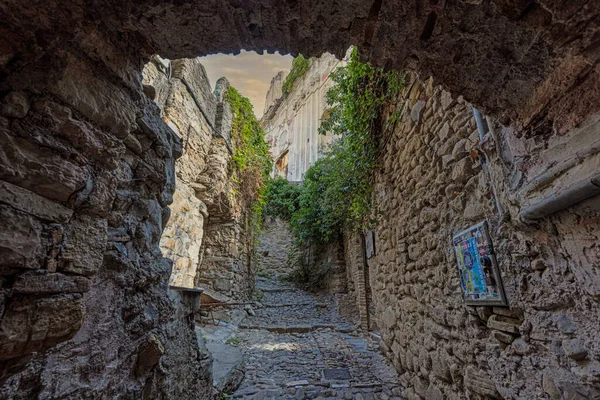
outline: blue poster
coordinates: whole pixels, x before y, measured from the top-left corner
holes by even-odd
[[[453,241],[455,252],[457,258],[459,274],[464,295],[468,303],[472,304],[481,303],[499,305],[506,305],[506,299],[493,254],[493,247],[487,231],[487,224],[485,221],[455,235]],[[482,260],[484,256],[488,264],[484,265]]]

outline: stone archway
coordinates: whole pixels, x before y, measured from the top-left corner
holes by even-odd
[[[192,328],[175,313],[165,291],[171,264],[161,256],[158,246],[174,187],[174,160],[181,155],[182,142],[161,120],[157,106],[143,95],[140,73],[144,63],[154,52],[173,59],[217,52],[235,52],[241,49],[276,51],[319,55],[326,51],[341,55],[350,44],[359,45],[365,58],[384,68],[413,68],[422,76],[432,76],[450,90],[505,121],[533,127],[534,133],[564,132],[597,109],[599,72],[598,57],[599,5],[591,2],[491,0],[388,2],[380,0],[312,3],[302,0],[200,1],[97,1],[51,2],[10,0],[0,5],[2,43],[0,47],[2,114],[0,121],[0,213],[5,226],[0,236],[0,266],[2,270],[2,320],[0,324],[0,356],[5,394],[20,391],[24,397],[134,396],[192,398],[208,392]]]

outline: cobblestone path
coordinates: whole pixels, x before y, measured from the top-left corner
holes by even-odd
[[[240,324],[237,345],[246,355],[245,377],[239,389],[233,394],[233,398],[267,399],[400,399],[396,371],[378,351],[378,346],[374,340],[358,331],[347,321],[335,313],[333,299],[327,296],[315,296],[275,280],[260,278],[257,286],[263,292],[262,307],[255,310],[256,316],[249,316]]]

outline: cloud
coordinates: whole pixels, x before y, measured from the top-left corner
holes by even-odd
[[[220,77],[225,76],[235,88],[239,90],[242,94],[249,98],[254,107],[255,114],[260,118],[263,112],[265,99],[272,78],[281,70],[289,70],[291,66],[292,56],[288,55],[281,55],[278,53],[260,55],[254,52],[243,51],[236,56],[229,54],[219,54],[206,56],[199,59],[206,69],[210,81],[213,86]]]

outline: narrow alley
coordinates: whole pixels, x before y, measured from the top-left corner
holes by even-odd
[[[243,361],[236,366],[243,369],[244,377],[239,388],[233,394],[233,398],[263,399],[400,399],[396,371],[380,353],[375,337],[363,333],[336,312],[334,298],[327,295],[313,295],[273,278],[258,277],[257,285],[258,293],[263,293],[257,308],[241,321],[237,329],[229,327],[228,334],[215,334],[214,329],[207,340],[209,349],[214,347],[210,340],[219,341],[226,346],[237,347],[243,355]],[[219,368],[219,354],[212,354],[215,359],[215,368]],[[223,394],[220,398],[228,398],[228,394]]]
[[[600,18],[600,1],[581,0],[337,1],[314,0],[126,0],[0,0],[0,247],[0,400],[224,400],[229,399],[600,400]]]

